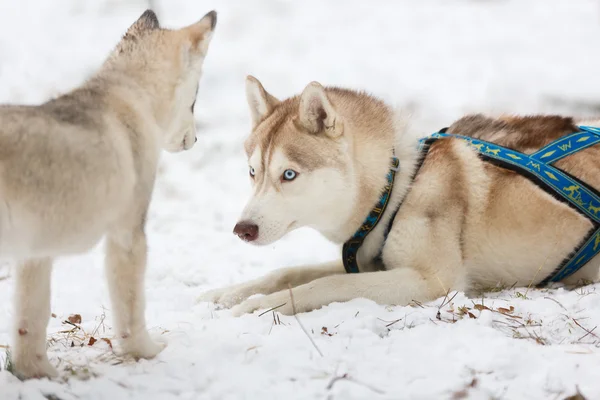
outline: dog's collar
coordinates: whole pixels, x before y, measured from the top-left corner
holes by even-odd
[[[391,162],[391,166],[387,175],[387,183],[376,205],[371,211],[360,227],[349,240],[344,243],[342,251],[342,258],[344,267],[347,273],[356,273],[360,272],[358,267],[357,258],[357,253],[369,233],[373,230],[380,220],[387,207],[393,189],[395,176],[400,169],[400,163],[398,158],[393,156]]]
[[[349,240],[344,243],[342,250],[342,259],[344,267],[347,273],[358,273],[357,253],[367,236],[375,227],[381,218],[385,210],[390,198],[394,183],[395,175],[400,169],[399,159],[394,156],[392,158],[392,165],[387,175],[388,183],[385,187],[376,206],[372,210],[359,229]],[[437,140],[437,137],[431,136],[420,140],[417,149],[419,154],[419,158],[412,174],[411,181],[413,181],[420,170],[431,145]],[[393,222],[403,202],[400,202],[390,217],[388,225],[386,228],[380,249],[378,255],[373,259],[381,261],[382,251],[388,235],[392,228]],[[445,127],[438,132],[445,133],[449,127]]]

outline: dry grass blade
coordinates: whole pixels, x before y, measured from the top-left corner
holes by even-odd
[[[448,298],[449,292],[450,291],[447,291],[444,300],[440,306],[439,306],[438,310],[440,310],[445,306],[451,303],[453,299],[457,296],[458,292],[457,290],[454,295],[452,297]]]
[[[323,353],[320,350],[312,338],[299,319],[297,315],[296,310],[295,303],[292,290],[291,285],[288,284],[288,287],[290,295],[293,314],[294,317],[298,323],[302,330],[308,338],[321,357],[324,357]]]
[[[259,317],[270,312],[278,309],[282,307],[288,303],[283,303],[283,304],[273,307],[259,314]]]
[[[586,332],[586,334],[579,339],[577,340],[580,341],[589,335],[591,335],[596,338],[598,338],[598,336],[592,332],[597,328],[597,326],[593,328],[590,330],[582,326],[575,318],[571,318],[576,325]]]
[[[342,375],[334,377],[329,383],[326,388],[327,390],[331,390],[336,382],[344,380],[360,385],[367,388],[376,393],[381,394],[385,394],[385,392],[384,391],[380,389],[364,383],[358,381],[348,376],[348,374],[347,373]]]
[[[417,306],[421,308],[425,308],[422,303],[416,300],[411,300],[411,304],[408,305],[412,305],[412,303]]]
[[[568,312],[568,310],[559,302],[557,300],[550,297],[545,296],[544,299],[547,299],[552,301],[559,305],[562,309]]]
[[[381,318],[378,318],[376,319],[386,324],[385,326],[388,327],[397,323],[398,322],[403,320],[405,318],[401,318],[394,320],[385,320]]]

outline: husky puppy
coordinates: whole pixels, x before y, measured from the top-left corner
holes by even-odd
[[[145,224],[161,148],[173,152],[191,149],[196,140],[193,110],[202,67],[216,22],[214,10],[194,24],[178,30],[162,29],[154,12],[147,10],[129,29],[97,73],[79,88],[38,106],[3,105],[0,110],[0,254],[17,259],[12,359],[15,374],[22,378],[54,376],[58,373],[49,362],[46,351],[46,329],[50,315],[50,284],[53,259],[60,256],[85,252],[106,236],[106,272],[112,305],[114,327],[124,352],[135,357],[148,358],[156,356],[164,346],[153,341],[146,330],[145,316],[144,279],[147,250]]]

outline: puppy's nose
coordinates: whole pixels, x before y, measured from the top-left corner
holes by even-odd
[[[243,221],[236,224],[234,228],[233,233],[237,235],[241,239],[245,241],[250,242],[256,240],[258,236],[259,230],[258,226],[251,222],[247,221]]]
[[[198,140],[196,136],[195,139],[194,143],[196,143]]]

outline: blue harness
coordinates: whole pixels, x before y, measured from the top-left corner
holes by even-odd
[[[552,274],[542,281],[540,285],[560,281],[576,272],[600,252],[600,192],[590,186],[553,165],[556,161],[596,144],[600,143],[600,128],[585,126],[580,126],[579,131],[565,136],[529,155],[500,146],[493,143],[456,134],[445,133],[447,128],[420,140],[418,148],[422,155],[421,160],[416,170],[416,175],[432,143],[442,138],[457,138],[465,141],[470,147],[478,152],[482,159],[500,167],[517,172],[531,180],[542,189],[572,207],[590,220],[594,227],[591,232],[574,252],[558,266]],[[393,156],[392,165],[387,176],[388,183],[377,204],[358,230],[344,245],[342,251],[342,260],[347,273],[360,273],[355,256],[366,237],[376,226],[385,210],[393,188],[395,174],[399,169],[399,160]],[[384,244],[396,214],[398,208],[392,216],[387,230],[384,235]]]

